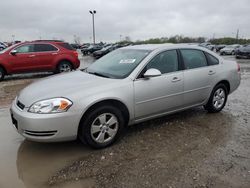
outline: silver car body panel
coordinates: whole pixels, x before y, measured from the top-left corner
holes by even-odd
[[[49,77],[33,83],[21,91],[16,99],[26,106],[22,111],[16,104],[17,100],[13,101],[11,109],[14,118],[18,123],[18,132],[22,135],[31,140],[49,142],[68,140],[74,140],[77,136],[79,124],[83,115],[90,107],[99,102],[107,100],[115,100],[121,102],[127,107],[129,114],[129,125],[192,107],[206,104],[215,85],[221,81],[228,81],[230,84],[230,93],[237,89],[240,83],[240,75],[237,69],[237,64],[233,61],[229,61],[225,60],[213,52],[204,48],[191,45],[182,45],[165,44],[163,45],[144,45],[124,47],[127,49],[146,49],[152,51],[133,71],[126,79],[112,79],[100,77],[80,71],[71,72]],[[174,49],[195,49],[204,51],[216,57],[220,61],[219,65],[209,66],[195,69],[185,70],[164,74],[160,76],[148,79],[138,78],[138,76],[148,62],[156,55],[164,51]],[[63,97],[67,98],[73,102],[72,106],[67,112],[54,114],[36,114],[28,112],[28,108],[35,102],[56,97]],[[45,136],[32,136],[29,131],[39,134],[43,134],[47,131],[53,132],[53,135]]]

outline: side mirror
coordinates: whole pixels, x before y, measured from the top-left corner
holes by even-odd
[[[17,51],[16,50],[12,50],[10,53],[13,55],[16,55],[17,53]]]
[[[144,75],[144,78],[149,78],[154,77],[161,76],[161,72],[157,69],[152,68],[148,70],[144,73],[143,77]]]

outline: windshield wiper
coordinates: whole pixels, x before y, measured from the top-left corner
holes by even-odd
[[[91,74],[102,77],[109,78],[110,78],[110,77],[101,73],[95,72],[89,72],[85,71],[90,74]]]

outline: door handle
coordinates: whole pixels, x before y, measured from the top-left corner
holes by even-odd
[[[35,57],[35,55],[31,55],[29,56],[30,58]]]
[[[215,71],[211,70],[210,70],[208,74],[208,75],[212,75],[216,73]]]
[[[174,77],[172,80],[172,82],[176,82],[181,81],[181,79],[177,77]]]
[[[52,53],[52,55],[57,55],[59,53]]]

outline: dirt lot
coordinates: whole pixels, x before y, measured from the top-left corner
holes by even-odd
[[[242,81],[238,90],[229,96],[228,102],[224,110],[217,114],[209,114],[201,108],[196,108],[172,115],[143,123],[129,128],[123,139],[113,146],[102,150],[92,150],[77,141],[73,142],[50,144],[43,144],[26,141],[16,133],[11,124],[8,107],[18,91],[30,83],[49,74],[41,74],[9,77],[6,81],[0,83],[0,130],[1,134],[0,141],[0,187],[7,188],[35,188],[46,187],[59,188],[111,187],[186,187],[219,187],[226,188],[233,187],[246,188],[250,187],[250,92],[250,60],[241,60],[242,74]],[[86,56],[82,61],[82,68],[93,60]]]

